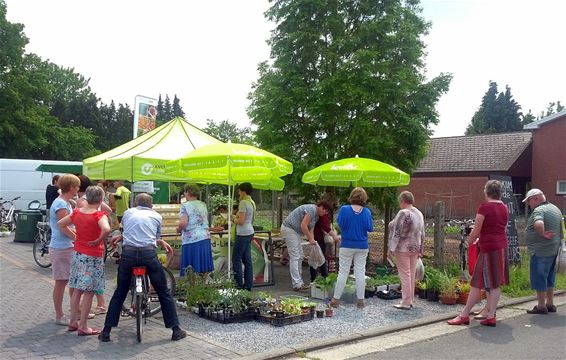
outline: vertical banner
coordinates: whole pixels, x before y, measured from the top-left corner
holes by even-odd
[[[490,175],[489,180],[499,180],[502,184],[502,189],[501,200],[507,205],[509,213],[509,217],[507,225],[508,254],[508,258],[511,263],[520,263],[521,257],[515,220],[516,210],[518,209],[515,198],[513,194],[512,178],[510,176],[494,175]]]
[[[134,139],[156,128],[157,106],[157,99],[155,99],[143,96],[137,95],[135,98],[134,112],[133,137]]]

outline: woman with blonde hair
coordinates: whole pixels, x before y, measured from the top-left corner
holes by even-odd
[[[345,286],[352,262],[354,263],[354,271],[356,287],[357,303],[358,308],[364,308],[365,278],[365,267],[368,254],[368,232],[373,232],[373,225],[371,211],[365,206],[367,202],[368,198],[367,194],[364,189],[360,187],[356,187],[352,191],[348,200],[351,205],[344,205],[339,210],[337,218],[337,222],[342,235],[339,253],[339,274],[337,280],[333,298],[330,304],[334,307],[338,307],[340,303],[340,298]]]
[[[74,228],[68,226],[60,228],[56,223],[61,219],[72,213],[72,207],[71,202],[78,192],[80,185],[80,181],[77,176],[70,174],[65,174],[59,178],[58,183],[61,193],[53,202],[49,210],[49,221],[52,234],[49,249],[49,253],[52,264],[52,275],[55,282],[53,293],[53,300],[55,311],[55,323],[60,325],[69,326],[69,318],[64,315],[62,306],[65,289],[69,279],[73,249],[73,243],[75,240],[75,235]],[[69,288],[69,295],[72,296],[73,292],[73,288]]]
[[[411,309],[413,305],[415,284],[416,269],[416,265],[418,257],[422,257],[423,251],[423,246],[425,237],[424,220],[422,213],[414,206],[414,197],[412,193],[408,191],[402,191],[398,198],[400,209],[396,216],[389,224],[388,252],[395,257],[399,276],[401,281],[402,299],[401,303],[394,305],[395,308],[405,310]]]

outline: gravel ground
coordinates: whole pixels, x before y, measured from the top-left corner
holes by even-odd
[[[206,338],[215,343],[221,343],[226,347],[245,352],[266,352],[285,347],[307,343],[325,338],[343,336],[358,332],[448,312],[455,312],[461,309],[462,305],[448,306],[419,299],[415,300],[414,308],[409,311],[395,309],[391,306],[400,300],[392,300],[388,301],[377,298],[366,299],[366,308],[359,310],[355,305],[345,304],[334,310],[334,316],[330,318],[315,319],[306,322],[277,327],[255,321],[237,324],[221,324],[201,318],[187,311],[179,310],[179,320],[182,326],[190,331]]]

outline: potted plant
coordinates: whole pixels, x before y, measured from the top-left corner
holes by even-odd
[[[1,226],[0,224],[0,236],[2,237],[6,237],[10,235],[10,233],[11,233],[6,225],[2,224]]]
[[[440,295],[440,299],[441,303],[449,305],[455,305],[458,299],[457,289],[458,287],[458,279],[449,277],[446,273],[441,273],[439,277]]]
[[[459,297],[457,302],[464,305],[468,302],[467,301],[471,288],[470,284],[467,282],[461,282],[459,285]]]
[[[427,285],[427,300],[435,302],[439,300],[440,284],[440,271],[434,268],[429,266],[425,271],[425,277]]]
[[[418,281],[416,284],[416,288],[418,293],[418,297],[421,299],[427,299],[427,284],[425,280],[421,281]]]
[[[325,308],[325,316],[328,317],[332,317],[333,315],[333,309],[330,303],[327,306],[326,310]]]

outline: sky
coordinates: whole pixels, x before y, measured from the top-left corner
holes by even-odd
[[[207,119],[232,121],[242,126],[250,126],[246,110],[249,105],[248,94],[258,77],[257,64],[269,59],[270,49],[266,41],[275,25],[262,15],[271,6],[267,0],[120,0],[77,1],[73,0],[6,0],[8,21],[25,24],[24,32],[30,41],[26,49],[63,67],[71,67],[90,80],[91,89],[105,102],[127,103],[133,106],[135,95],[141,95],[158,98],[159,94],[179,97],[187,120],[203,128]],[[514,97],[525,113],[530,109],[537,116],[552,101],[566,102],[566,28],[563,24],[566,5],[565,0],[424,0],[422,16],[433,25],[424,40],[427,46],[426,75],[430,79],[443,72],[453,74],[450,90],[438,101],[439,124],[433,127],[435,137],[462,136],[470,120],[478,108],[491,80],[496,82],[502,92],[508,84]]]

